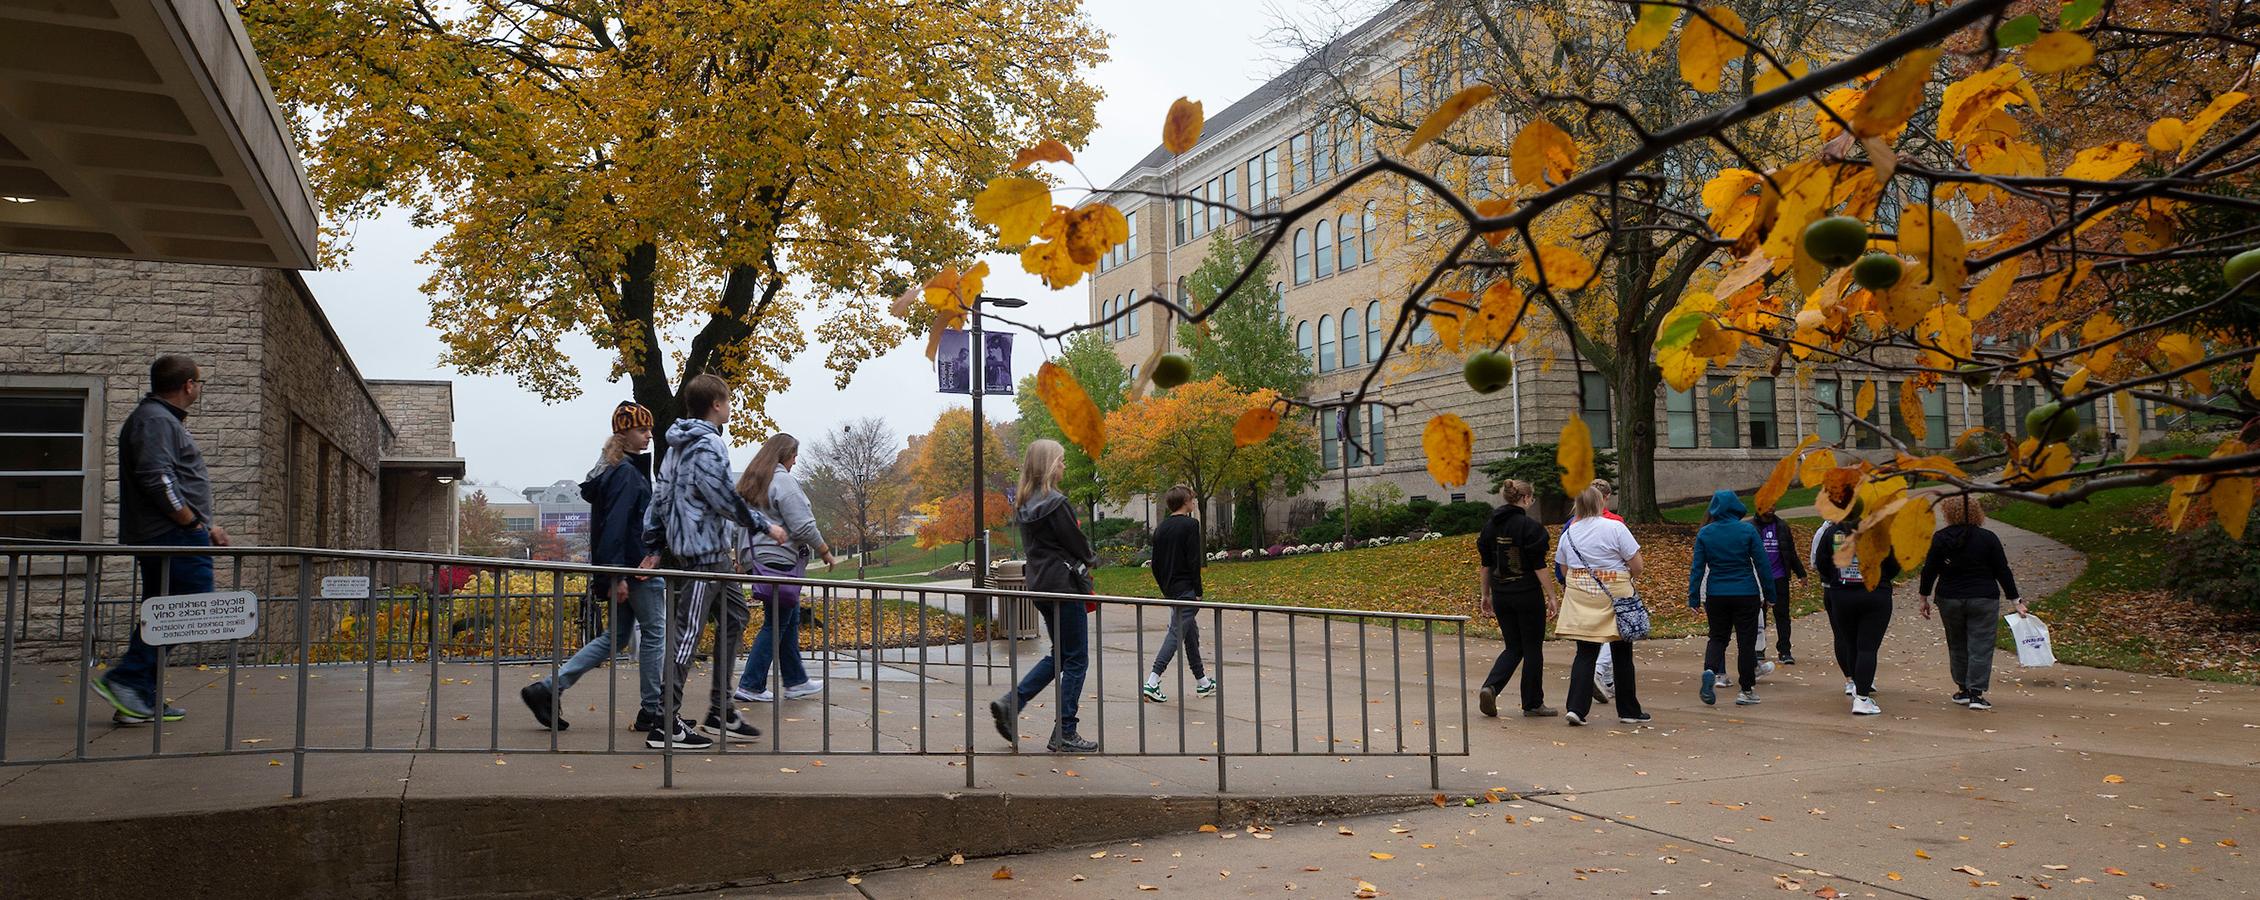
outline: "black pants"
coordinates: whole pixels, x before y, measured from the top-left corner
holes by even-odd
[[[1775,595],[1776,599],[1772,604],[1772,619],[1776,634],[1776,652],[1779,657],[1791,657],[1792,597],[1790,591],[1790,580],[1787,576],[1774,579],[1776,590]]]
[[[1594,686],[1594,666],[1602,649],[1603,644],[1577,640],[1565,709],[1581,718],[1586,717],[1590,710]],[[1623,639],[1607,644],[1613,660],[1616,710],[1621,717],[1636,717],[1642,713],[1637,697],[1632,643]]]
[[[1503,690],[1519,666],[1522,670],[1521,691],[1521,707],[1526,711],[1544,706],[1543,661],[1543,641],[1546,627],[1545,604],[1541,592],[1495,591],[1493,595],[1493,608],[1499,621],[1504,645],[1484,682],[1484,686],[1499,691]]]
[[[1712,595],[1705,603],[1708,620],[1708,641],[1705,652],[1705,668],[1715,672],[1724,670],[1724,653],[1730,636],[1736,641],[1738,685],[1745,691],[1754,689],[1759,648],[1755,645],[1763,601],[1754,595],[1728,596]]]
[[[1889,593],[1880,591],[1832,589],[1827,592],[1826,605],[1833,634],[1835,658],[1841,672],[1854,683],[1856,693],[1861,696],[1872,696],[1880,649],[1892,615],[1892,600]]]

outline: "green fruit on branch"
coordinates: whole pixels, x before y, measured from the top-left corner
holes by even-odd
[[[1903,264],[1897,256],[1880,252],[1872,252],[1860,257],[1852,266],[1851,279],[1862,288],[1879,291],[1889,289],[1898,283],[1903,273]]]
[[[2064,409],[2056,402],[2048,402],[2035,407],[2025,416],[2025,429],[2027,434],[2043,444],[2063,442],[2072,438],[2081,429],[2082,421],[2077,409]]]
[[[1802,237],[1808,256],[1828,267],[1835,268],[1851,264],[1866,250],[1869,238],[1868,229],[1863,221],[1849,216],[1835,216],[1818,220],[1807,227]]]
[[[1161,356],[1154,366],[1152,374],[1152,381],[1156,387],[1165,390],[1177,387],[1189,381],[1193,373],[1193,365],[1189,357],[1178,353],[1169,353]]]
[[[1502,389],[1511,383],[1514,373],[1514,363],[1511,357],[1501,351],[1485,350],[1470,354],[1463,365],[1463,375],[1468,385],[1479,393],[1488,394]]]

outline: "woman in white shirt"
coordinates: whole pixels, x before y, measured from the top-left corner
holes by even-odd
[[[1590,487],[1576,497],[1573,521],[1564,528],[1555,557],[1567,576],[1563,601],[1556,623],[1556,636],[1577,641],[1564,717],[1572,727],[1585,724],[1594,694],[1594,666],[1604,645],[1608,647],[1615,669],[1615,704],[1621,723],[1637,725],[1652,721],[1638,703],[1631,643],[1618,636],[1612,600],[1635,595],[1634,577],[1642,571],[1640,547],[1624,523],[1603,516],[1604,498],[1600,489]]]

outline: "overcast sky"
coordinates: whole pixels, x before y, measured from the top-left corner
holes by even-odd
[[[455,383],[457,447],[473,480],[516,488],[581,477],[591,464],[614,403],[631,397],[626,385],[605,382],[612,356],[577,335],[570,350],[583,376],[583,395],[569,402],[547,405],[509,378],[462,375],[437,364],[442,348],[438,332],[427,324],[427,300],[419,290],[429,271],[416,261],[437,235],[396,215],[360,225],[348,268],[308,274],[308,281],[366,378],[450,379]],[[1276,6],[1246,0],[1092,0],[1087,5],[1098,25],[1112,35],[1109,60],[1090,76],[1107,94],[1098,109],[1098,130],[1076,156],[1083,171],[1103,186],[1158,143],[1160,124],[1168,104],[1182,94],[1202,101],[1211,112],[1220,110],[1286,66],[1268,36],[1279,21]],[[942,408],[966,402],[961,395],[940,395],[919,339],[863,366],[846,390],[834,390],[823,346],[813,342],[787,369],[792,387],[772,399],[769,411],[782,428],[809,440],[853,418],[874,414],[887,420],[899,435],[923,432]],[[1084,285],[1053,293],[1020,270],[1015,257],[991,259],[990,293],[1037,301],[1019,315],[1049,327],[1076,321],[1084,312]],[[1016,341],[1015,376],[1030,373],[1043,357],[1036,341]],[[1016,415],[1009,397],[985,405],[991,420],[1009,420]]]

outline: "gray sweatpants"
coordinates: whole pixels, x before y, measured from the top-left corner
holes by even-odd
[[[1945,632],[1953,681],[1969,694],[1981,694],[1989,689],[1996,636],[2001,619],[1999,599],[1954,597],[1938,597],[1937,604]]]
[[[1157,676],[1163,673],[1182,643],[1186,664],[1196,678],[1206,678],[1205,668],[1199,651],[1197,618],[1199,609],[1190,607],[1173,607],[1170,623],[1151,668],[1152,673]]]

